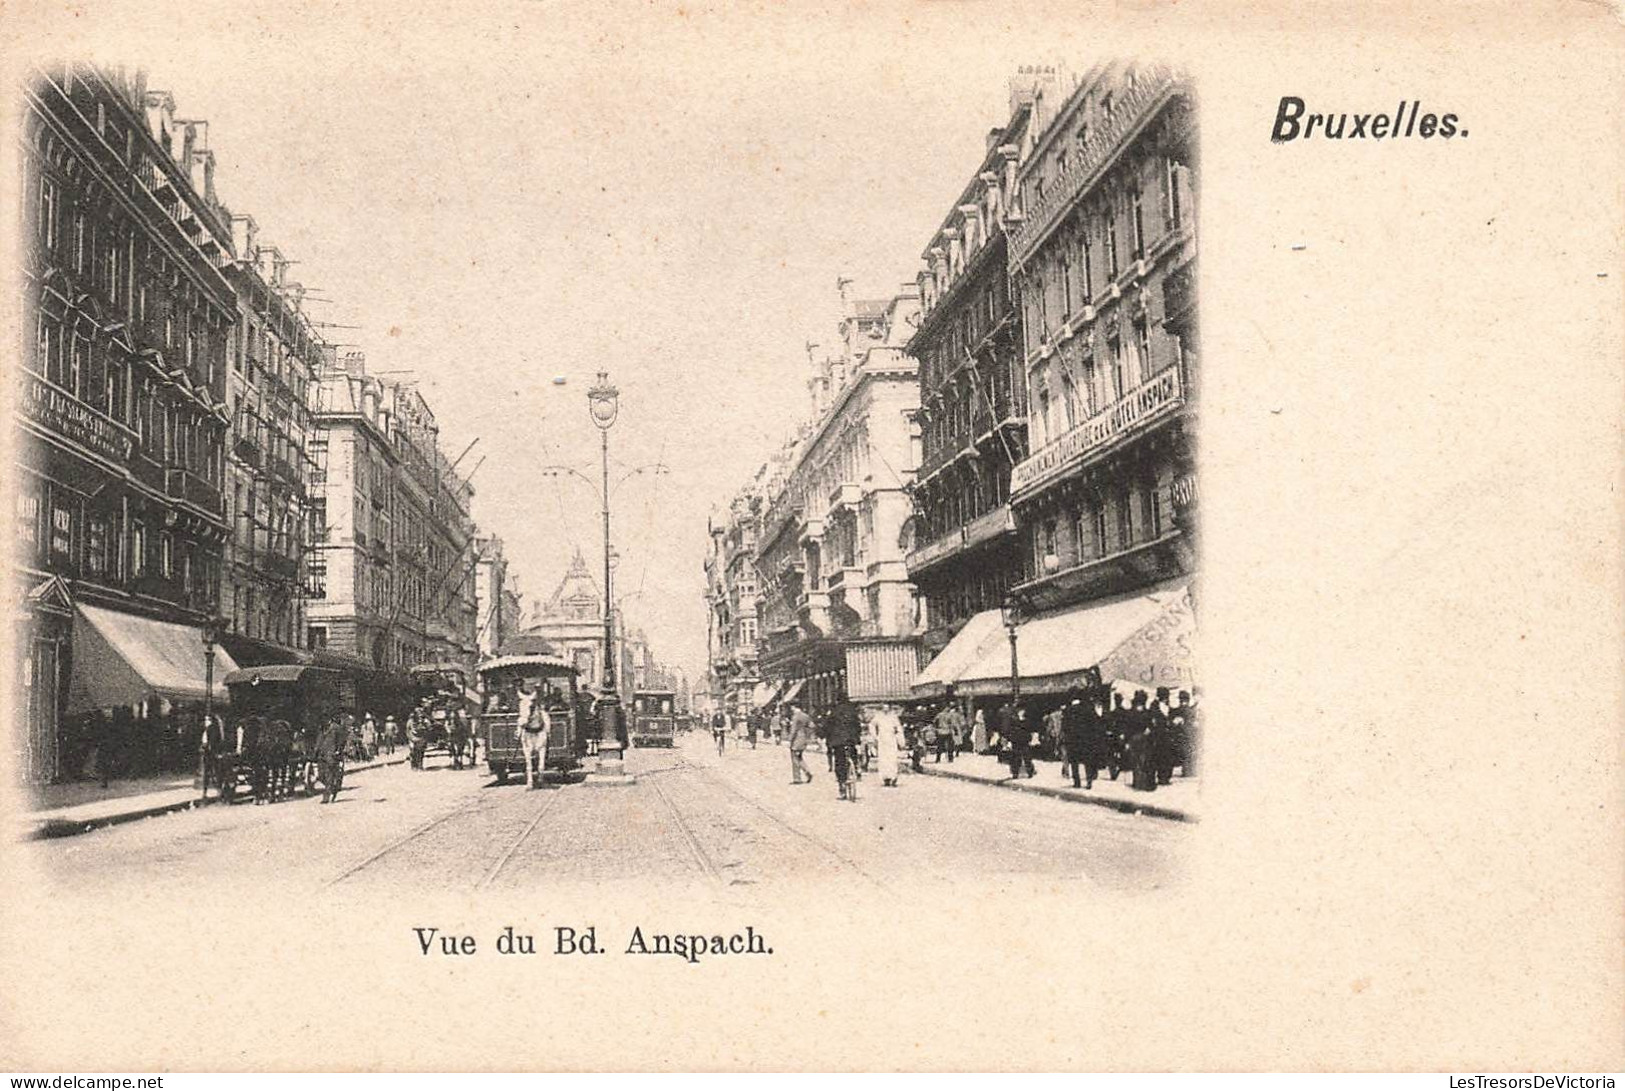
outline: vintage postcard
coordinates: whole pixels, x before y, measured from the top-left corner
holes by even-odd
[[[3,54],[7,208],[5,493],[9,512],[0,1068],[22,1071],[810,1070],[1365,1070],[1609,1072],[1625,1064],[1622,718],[1622,32],[1617,8],[1588,4],[1329,7],[931,4],[591,5],[484,1],[467,5],[13,5]]]

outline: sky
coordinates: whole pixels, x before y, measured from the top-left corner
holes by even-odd
[[[586,390],[601,369],[621,391],[619,418],[610,434],[611,478],[659,461],[669,473],[633,475],[611,493],[619,598],[660,659],[703,678],[706,635],[703,567],[709,513],[736,491],[805,414],[806,341],[834,344],[842,275],[859,297],[888,297],[918,272],[921,252],[980,162],[988,130],[1006,119],[1008,80],[1018,64],[1058,60],[1051,48],[967,46],[945,30],[853,19],[805,22],[775,9],[756,19],[651,7],[642,18],[610,18],[606,9],[528,4],[464,8],[405,24],[365,20],[326,32],[297,17],[201,26],[184,44],[158,37],[122,60],[148,68],[150,87],[173,92],[180,117],[208,119],[220,198],[295,262],[289,275],[325,301],[307,305],[316,320],[360,327],[325,332],[366,352],[369,371],[409,373],[422,387],[452,458],[474,439],[475,520],[501,538],[527,604],[550,593],[577,548],[599,572],[602,554],[597,494],[574,477],[542,476],[541,468],[562,463],[597,478],[598,437],[586,414]]]

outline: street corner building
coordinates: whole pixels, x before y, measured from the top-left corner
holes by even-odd
[[[516,624],[499,540],[479,537],[468,510],[473,489],[438,448],[431,411],[410,385],[369,379],[360,353],[340,356],[305,310],[307,290],[288,275],[292,261],[264,238],[254,217],[232,211],[218,195],[208,121],[178,117],[174,95],[151,87],[142,71],[72,63],[29,71],[16,87],[24,231],[17,256],[23,297],[23,333],[16,394],[15,528],[12,572],[13,748],[27,780],[41,784],[114,769],[121,776],[195,769],[203,709],[230,705],[223,679],[239,667],[315,662],[344,671],[346,699],[359,711],[370,691],[410,692],[403,667],[433,658],[474,664],[482,630]]]
[[[1010,281],[1022,318],[1022,362],[1027,387],[1029,453],[1011,470],[1009,501],[1027,553],[1026,576],[1010,590],[1030,630],[1028,672],[1037,691],[1062,689],[1090,666],[1123,688],[1189,690],[1196,682],[1193,659],[1196,538],[1195,413],[1199,357],[1194,292],[1196,251],[1195,118],[1189,81],[1165,67],[1121,62],[1099,66],[1085,75],[1035,132],[1018,174],[1020,205],[1007,226]],[[967,688],[984,685],[973,666]]]

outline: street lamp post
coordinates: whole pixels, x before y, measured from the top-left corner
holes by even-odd
[[[213,700],[214,664],[219,635],[222,625],[218,619],[211,618],[203,624],[200,636],[204,646],[205,688],[204,713],[201,736],[199,740],[201,799],[207,800],[210,764],[214,756],[211,751],[212,728],[214,723]]]
[[[605,778],[624,778],[624,767],[620,736],[622,711],[618,695],[613,630],[613,598],[611,562],[612,557],[608,449],[608,432],[618,417],[618,390],[609,383],[607,371],[599,371],[597,382],[588,392],[590,418],[600,431],[602,480],[601,497],[604,544],[604,657],[599,709],[598,773]]]
[[[1008,632],[1010,647],[1010,682],[1012,711],[1018,711],[1020,695],[1018,649],[1018,631],[1022,621],[1023,603],[1017,596],[1012,595],[1006,598],[1001,606],[1001,615]]]

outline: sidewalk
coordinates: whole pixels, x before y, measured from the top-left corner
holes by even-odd
[[[1009,768],[995,756],[960,754],[954,762],[936,762],[928,754],[922,767],[925,775],[947,777],[1049,796],[1070,801],[1109,807],[1128,813],[1139,813],[1177,821],[1198,822],[1201,816],[1200,779],[1175,776],[1171,784],[1161,785],[1153,792],[1135,791],[1129,787],[1131,776],[1125,770],[1116,781],[1110,781],[1103,772],[1096,780],[1092,789],[1073,788],[1069,777],[1063,779],[1060,762],[1034,759],[1036,776],[1013,781],[1009,779]]]
[[[14,819],[19,840],[62,837],[86,833],[94,829],[188,809],[202,805],[195,778],[184,774],[112,781],[106,790],[95,781],[39,786],[24,790],[30,809]],[[346,766],[345,775],[406,762],[404,750],[396,757],[386,757],[364,764]],[[208,803],[218,802],[212,790]]]

